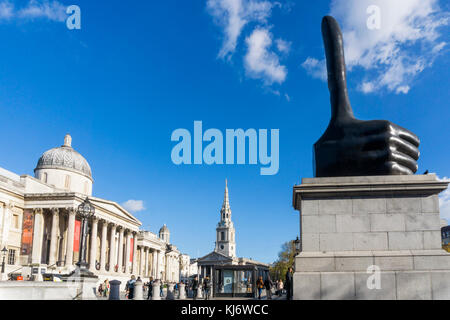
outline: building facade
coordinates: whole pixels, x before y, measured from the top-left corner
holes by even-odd
[[[89,232],[87,240],[87,260],[90,270],[99,277],[99,281],[117,279],[127,280],[131,275],[141,276],[144,280],[151,277],[165,281],[176,282],[179,278],[179,260],[180,253],[174,245],[170,244],[170,232],[166,226],[161,228],[159,236],[150,232],[140,230],[141,222],[116,202],[92,196],[94,178],[87,160],[72,148],[72,138],[67,135],[62,146],[45,152],[38,161],[33,177],[26,175],[21,176],[0,168],[0,247],[7,249],[6,272],[3,276],[22,275],[25,279],[29,276],[38,280],[42,280],[42,274],[49,273],[67,275],[75,270],[75,264],[79,261],[80,247],[81,220],[77,213],[78,206],[88,198],[95,208],[95,215],[89,222]]]

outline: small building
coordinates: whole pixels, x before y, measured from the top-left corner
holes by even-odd
[[[197,260],[199,278],[202,280],[207,276],[211,279],[213,286],[213,297],[255,297],[257,291],[256,286],[256,282],[259,276],[262,276],[264,280],[268,277],[269,271],[269,265],[249,259],[236,257],[236,251],[235,230],[234,225],[231,219],[231,209],[229,199],[228,185],[226,181],[224,201],[220,213],[221,217],[216,230],[216,239],[215,250],[207,255]]]

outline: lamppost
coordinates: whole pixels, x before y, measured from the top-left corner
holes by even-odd
[[[88,265],[86,261],[87,245],[88,224],[88,220],[95,215],[95,209],[87,197],[83,203],[79,205],[77,212],[82,219],[81,244],[79,261],[77,265],[80,269],[80,271],[84,272],[88,272]]]
[[[298,236],[297,237],[295,241],[294,239],[295,251],[295,255],[297,255],[301,252],[302,248],[301,240],[300,240]]]
[[[7,280],[5,276],[5,263],[6,255],[8,251],[6,248],[7,247],[4,247],[1,252],[2,254],[2,259],[1,276],[1,280],[3,281]]]

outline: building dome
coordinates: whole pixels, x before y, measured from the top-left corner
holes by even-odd
[[[170,232],[166,225],[165,225],[160,229],[159,234],[160,239],[167,243],[170,243]]]
[[[169,233],[170,232],[167,226],[165,225],[160,229],[159,233]]]
[[[92,180],[92,174],[90,166],[86,160],[83,156],[73,149],[71,145],[72,139],[70,135],[66,135],[63,146],[56,148],[50,150],[44,153],[40,158],[36,167],[35,172],[39,170],[46,169],[59,169],[71,171],[84,175]]]
[[[42,155],[39,160],[36,169],[34,170],[35,178],[58,189],[72,192],[81,193],[90,196],[92,195],[92,186],[93,182],[91,169],[86,159],[72,148],[72,139],[70,135],[66,135],[63,146],[49,150]]]

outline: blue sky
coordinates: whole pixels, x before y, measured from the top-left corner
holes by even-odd
[[[215,231],[223,198],[225,179],[228,177],[238,255],[266,262],[274,262],[283,242],[295,239],[299,232],[299,215],[292,207],[292,187],[304,177],[312,177],[312,146],[320,138],[329,121],[330,109],[327,85],[323,80],[324,55],[320,28],[322,16],[331,13],[341,22],[346,43],[350,97],[356,117],[363,119],[387,119],[416,133],[422,140],[419,173],[429,170],[443,178],[450,176],[448,161],[450,155],[448,122],[450,117],[448,102],[450,98],[448,31],[449,4],[444,1],[416,1],[358,0],[309,2],[305,1],[223,0],[195,1],[115,1],[0,1],[0,108],[2,123],[0,130],[0,166],[17,173],[32,175],[38,159],[44,151],[62,144],[65,133],[72,134],[74,148],[86,157],[92,168],[95,181],[93,195],[124,203],[130,200],[142,201],[144,209],[134,212],[146,228],[156,233],[163,224],[168,225],[173,243],[193,257],[207,254],[214,249]],[[280,170],[276,176],[260,176],[260,166],[175,166],[171,160],[171,133],[180,127],[192,131],[195,120],[203,121],[204,129],[280,129]],[[74,4],[81,8],[81,30],[69,30],[66,26],[65,7]],[[379,30],[368,30],[365,24],[367,17],[366,8],[372,4],[379,5],[382,24]],[[447,192],[442,198],[442,217],[450,218],[450,196]]]

